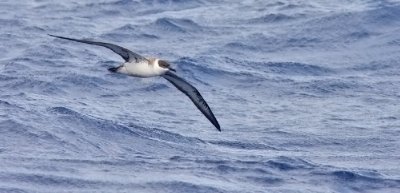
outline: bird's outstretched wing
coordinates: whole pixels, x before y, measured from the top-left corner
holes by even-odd
[[[163,75],[162,76],[171,83],[182,92],[190,98],[195,105],[206,117],[219,131],[221,131],[220,126],[218,122],[210,108],[206,102],[198,91],[195,87],[191,85],[183,79],[179,77],[173,73],[168,71]]]
[[[120,55],[126,62],[130,62],[134,61],[138,62],[143,60],[147,60],[146,58],[127,49],[120,46],[108,43],[99,42],[86,40],[83,40],[71,38],[59,36],[48,34],[50,36],[67,40],[74,41],[82,43],[90,44],[94,45],[101,46],[105,47]]]

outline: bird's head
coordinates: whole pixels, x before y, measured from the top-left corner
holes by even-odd
[[[172,68],[170,64],[164,60],[158,60],[158,66],[166,71],[172,71],[176,72],[176,70]]]

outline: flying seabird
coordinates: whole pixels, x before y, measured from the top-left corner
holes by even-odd
[[[182,78],[181,78],[171,71],[176,72],[167,61],[156,58],[146,58],[125,48],[110,43],[106,43],[81,39],[77,39],[59,36],[48,34],[50,36],[63,39],[82,43],[95,45],[100,46],[107,48],[120,55],[125,61],[124,63],[117,67],[113,67],[108,69],[109,71],[117,73],[125,74],[131,76],[144,78],[157,76],[161,76],[171,83],[179,90],[189,97],[194,104],[213,125],[221,132],[220,126],[218,122],[210,108],[197,89]]]

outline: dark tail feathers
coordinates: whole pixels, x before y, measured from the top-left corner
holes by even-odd
[[[107,69],[110,71],[111,72],[117,72],[120,67],[112,67]]]

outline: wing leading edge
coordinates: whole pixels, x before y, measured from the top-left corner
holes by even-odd
[[[130,62],[134,61],[138,62],[142,60],[147,60],[146,58],[142,56],[127,49],[120,46],[109,43],[98,42],[96,41],[83,40],[65,37],[48,34],[50,36],[62,39],[78,42],[82,43],[95,45],[105,47],[111,50],[121,56],[126,62]]]

